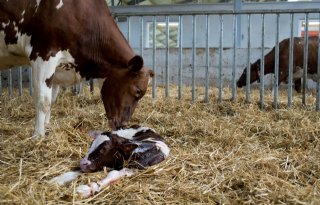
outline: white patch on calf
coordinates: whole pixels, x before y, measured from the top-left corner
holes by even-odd
[[[170,152],[170,148],[167,145],[167,144],[161,141],[153,139],[154,138],[149,138],[142,141],[147,141],[154,142],[156,143],[156,147],[166,156],[163,157],[167,158],[168,157]]]
[[[41,1],[42,0],[36,0],[37,4],[37,6],[39,6]]]
[[[61,0],[60,1],[59,3],[56,7],[56,9],[60,9],[63,5],[63,1]]]
[[[99,147],[102,143],[106,141],[110,141],[110,138],[106,135],[100,135],[96,137],[92,143],[91,147],[89,149],[88,153],[84,158],[84,159],[88,159],[88,157],[91,153],[95,151],[97,147]]]
[[[115,134],[119,136],[127,139],[132,140],[133,138],[137,133],[142,131],[145,132],[149,130],[154,131],[152,132],[156,132],[154,130],[147,127],[141,127],[137,129],[131,128],[126,129],[122,129],[115,131],[113,131],[112,134]]]

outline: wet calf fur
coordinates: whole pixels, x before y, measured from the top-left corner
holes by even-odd
[[[138,124],[129,128],[111,132],[92,132],[91,135],[94,139],[88,153],[80,162],[80,167],[83,172],[91,172],[101,170],[105,167],[112,168],[118,170],[122,169],[124,166],[128,168],[141,169],[145,168],[145,167],[154,165],[162,161],[168,156],[170,151],[163,138],[152,129],[145,127],[140,127]]]

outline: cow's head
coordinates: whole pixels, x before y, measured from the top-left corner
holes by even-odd
[[[90,133],[93,139],[91,146],[90,146],[88,154],[80,161],[80,167],[83,172],[92,172],[96,171],[101,170],[106,167],[117,169],[121,169],[123,166],[125,160],[129,158],[134,149],[135,149],[139,146],[127,139],[118,136],[118,135],[107,132],[95,131]]]
[[[255,62],[256,63],[250,64],[250,84],[258,80],[259,82],[260,78],[260,59]],[[246,67],[237,82],[237,87],[242,88],[240,87],[246,86],[246,77],[247,67]]]
[[[110,127],[114,130],[121,128],[127,127],[129,120],[130,120],[139,100],[144,96],[147,90],[148,84],[150,80],[154,75],[153,71],[143,66],[143,59],[139,56],[134,56],[129,62],[126,69],[116,69],[112,72],[111,76],[106,79],[103,84],[101,90],[102,99],[103,101]]]

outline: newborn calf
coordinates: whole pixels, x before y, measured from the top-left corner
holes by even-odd
[[[102,170],[104,167],[113,168],[114,170],[110,172],[106,178],[96,182],[90,183],[90,185],[82,185],[77,188],[77,192],[81,194],[84,197],[88,197],[99,191],[104,187],[124,176],[132,176],[137,169],[141,169],[159,163],[168,157],[170,150],[162,137],[149,128],[136,125],[129,128],[111,132],[102,132],[96,131],[91,133],[93,140],[88,153],[80,162],[80,167],[82,172],[90,172]],[[50,180],[62,186],[65,182],[74,180],[81,172],[70,172]],[[67,178],[63,176],[73,176],[69,178]]]

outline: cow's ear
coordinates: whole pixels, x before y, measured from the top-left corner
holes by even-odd
[[[143,66],[144,63],[142,57],[137,55],[133,57],[128,63],[128,68],[133,72],[137,72],[141,70]]]
[[[99,130],[94,130],[96,131],[89,131],[89,135],[93,138],[91,139],[96,139],[97,137],[103,133],[103,132]]]

